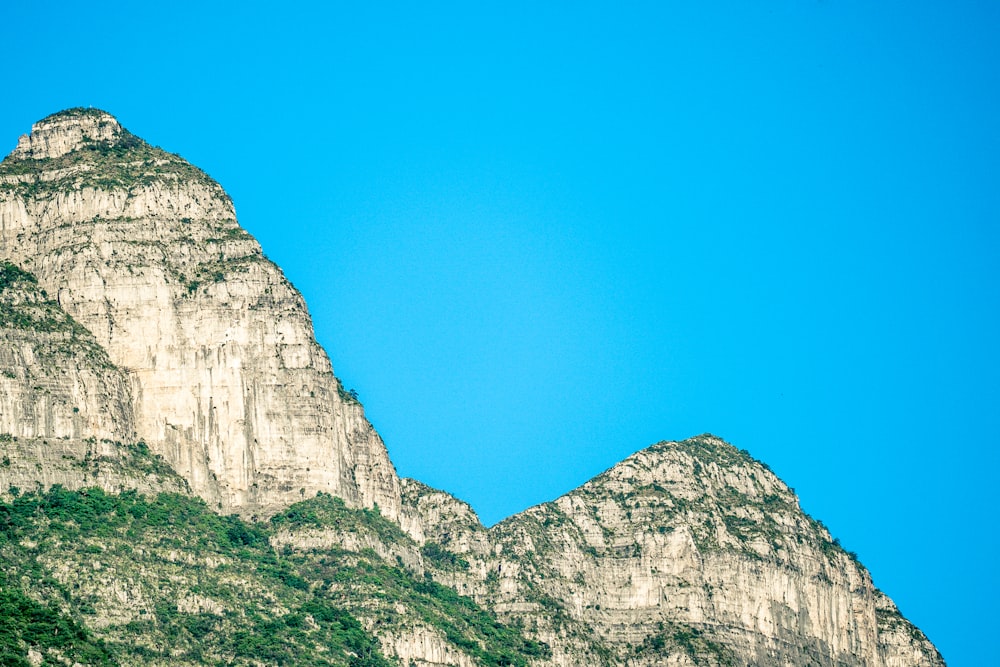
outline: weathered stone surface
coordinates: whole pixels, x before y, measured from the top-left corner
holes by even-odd
[[[403,509],[400,524],[405,531],[419,541],[435,542],[452,551],[484,553],[491,549],[485,530],[471,506],[445,492],[434,489],[416,480],[403,478],[401,482]]]
[[[125,133],[118,121],[109,114],[89,109],[73,109],[51,116],[35,125],[30,134],[21,136],[16,147],[11,156],[17,159],[39,159],[56,158],[79,149],[84,143],[95,142],[104,142],[113,143],[119,140]]]
[[[68,437],[55,439],[17,437],[4,434],[5,441],[0,444],[0,495],[16,492],[44,490],[57,485],[69,490],[98,487],[110,493],[132,490],[148,495],[155,495],[162,492],[191,493],[187,482],[147,448],[144,443],[124,443],[109,440],[81,439]]]
[[[445,522],[447,538],[432,527],[424,529],[471,563],[468,571],[443,577],[552,646],[554,665],[584,665],[598,663],[641,665],[698,664],[936,665],[944,663],[932,645],[873,584],[867,570],[833,540],[826,529],[803,513],[794,494],[765,466],[715,437],[704,436],[679,443],[661,443],[635,454],[597,478],[553,502],[534,507],[486,531],[465,520]],[[438,526],[441,508],[450,504],[433,492],[404,493],[407,510]]]
[[[264,515],[318,491],[331,492],[360,507],[378,504],[384,514],[396,518],[399,507],[398,479],[382,442],[364,416],[361,406],[343,391],[324,352],[315,341],[304,300],[248,234],[237,225],[233,204],[218,184],[180,158],[150,146],[125,131],[112,116],[100,111],[79,108],[41,120],[0,166],[0,245],[2,256],[32,271],[47,292],[98,340],[114,364],[128,372],[135,432],[189,480],[195,491],[221,510]],[[85,419],[92,419],[96,405],[79,405]]]
[[[71,490],[95,485],[112,492],[134,489],[148,494],[162,491],[189,492],[185,481],[148,451],[145,444],[136,443],[129,382],[125,374],[113,364],[91,334],[71,318],[40,289],[34,276],[10,264],[0,264],[0,457],[0,494],[13,489],[32,491],[59,485]]]
[[[401,665],[412,665],[416,667],[436,667],[440,666],[475,667],[478,663],[441,637],[439,632],[427,627],[417,627],[405,633],[392,633],[381,636],[380,641],[386,654],[396,658]]]
[[[76,322],[40,289],[34,276],[13,265],[0,263],[0,433],[32,438],[83,438],[92,436],[99,439],[130,440],[135,437],[130,388],[127,377],[111,362],[106,353],[87,330]]]

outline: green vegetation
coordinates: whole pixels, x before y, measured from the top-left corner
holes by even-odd
[[[44,294],[37,287],[37,280],[34,275],[7,261],[1,261],[0,266],[0,326],[49,332],[57,331],[66,332],[72,335],[87,334],[86,330],[78,324],[53,301],[46,299]],[[10,298],[15,288],[21,290],[20,298]]]
[[[418,578],[404,568],[391,566],[367,554],[343,560],[330,555],[313,554],[303,560],[325,582],[326,590],[344,601],[350,610],[362,613],[374,603],[378,610],[374,616],[377,625],[403,627],[420,624],[439,630],[448,641],[486,666],[526,666],[529,658],[546,657],[551,653],[546,645],[525,638],[515,629],[500,622],[495,615],[478,606],[475,602],[436,582],[428,576]]]
[[[187,481],[175,472],[173,468],[158,454],[153,453],[143,441],[125,444],[121,442],[102,439],[103,444],[113,445],[120,456],[113,457],[94,454],[97,439],[91,437],[82,441],[89,447],[82,457],[73,459],[72,465],[92,474],[95,480],[102,471],[111,473],[114,478],[116,472],[129,472],[148,478],[158,478],[169,488],[189,489]],[[64,454],[62,458],[74,458]],[[27,438],[28,442],[39,439]]]
[[[359,405],[361,404],[357,393],[354,389],[346,390],[338,377],[337,382],[337,392],[340,399],[346,403]]]
[[[333,599],[340,600],[351,613],[365,617],[379,627],[405,629],[418,625],[434,628],[459,649],[474,657],[483,665],[527,665],[528,658],[549,656],[548,646],[524,638],[517,630],[500,622],[495,615],[483,609],[472,600],[433,580],[430,572],[420,573],[404,566],[401,557],[392,565],[368,548],[356,553],[329,549],[309,549],[283,553],[285,560],[294,564],[298,573]],[[320,492],[316,497],[297,503],[272,518],[269,523],[272,530],[298,531],[319,529],[363,536],[388,548],[415,553],[419,546],[395,524],[383,517],[377,509],[349,509],[341,499]],[[433,571],[452,571],[469,567],[467,562],[437,545],[420,549]]]
[[[343,532],[357,533],[366,532],[373,535],[384,544],[406,543],[413,544],[412,539],[402,531],[398,525],[383,517],[378,508],[354,509],[348,508],[342,499],[319,491],[316,497],[294,504],[287,509],[272,517],[269,523],[274,528],[283,528],[294,529],[306,527],[325,528]]]
[[[4,301],[0,301],[0,327],[5,327],[50,333],[63,333],[68,334],[70,338],[87,337],[91,336],[89,332],[53,301],[35,302],[26,302],[15,305]]]
[[[736,664],[735,657],[731,651],[722,645],[705,637],[699,629],[688,625],[676,623],[659,623],[657,632],[646,637],[642,644],[633,647],[633,652],[636,657],[651,653],[665,657],[678,652],[684,652],[696,665],[716,665],[723,666]]]
[[[437,567],[444,569],[449,569],[468,570],[470,566],[469,562],[443,547],[435,542],[429,541],[422,546],[421,551],[423,556]]]
[[[377,643],[351,614],[312,588],[291,563],[280,558],[269,545],[267,531],[233,516],[223,517],[212,512],[199,498],[165,493],[149,499],[130,491],[116,496],[95,488],[74,492],[56,486],[44,493],[29,492],[0,505],[0,576],[12,585],[3,590],[14,598],[40,599],[43,607],[59,606],[67,628],[80,628],[97,616],[114,619],[121,614],[121,601],[108,594],[102,581],[110,577],[123,589],[134,591],[133,607],[101,631],[102,662],[88,659],[83,664],[202,664],[349,665],[357,667],[382,667],[391,664],[381,654]],[[32,644],[34,635],[20,631],[7,645],[14,661]],[[35,618],[28,611],[14,616],[19,627]],[[88,639],[90,635],[81,630],[75,635]]]
[[[187,296],[194,295],[201,288],[208,285],[225,281],[227,275],[248,272],[252,265],[265,261],[261,254],[250,254],[245,256],[205,262],[197,266],[188,275],[178,275],[179,279],[184,284]]]
[[[5,260],[0,263],[0,292],[2,292],[12,285],[18,282],[25,282],[33,285],[37,284],[36,276]]]
[[[13,494],[0,506],[0,665],[24,665],[29,648],[57,660],[61,654],[86,665],[136,664],[165,665],[347,665],[353,667],[386,667],[391,664],[358,619],[403,631],[416,625],[429,626],[484,666],[527,665],[530,658],[549,656],[548,647],[526,638],[466,597],[420,573],[382,560],[370,548],[357,553],[334,549],[274,549],[270,542],[275,533],[320,529],[365,534],[386,544],[415,549],[414,542],[376,510],[351,510],[339,499],[325,494],[300,502],[263,524],[213,513],[200,498],[165,492],[152,499],[132,491],[112,495],[97,488],[69,491],[57,485],[47,491]],[[137,460],[157,460],[142,442],[125,448]],[[59,645],[40,637],[58,629]],[[443,548],[437,556],[449,560]]]
[[[41,123],[65,118],[86,117],[102,118],[109,115],[105,111],[91,107],[73,107],[53,113],[39,121]]]
[[[29,663],[25,656],[30,648],[43,656],[43,665],[65,664],[56,657],[87,665],[110,665],[115,664],[108,648],[101,640],[97,640],[79,621],[63,611],[57,604],[40,602],[28,596],[19,588],[8,581],[5,573],[0,572],[0,663],[6,667],[29,667]]]
[[[663,451],[667,449],[687,453],[699,463],[713,463],[720,466],[729,467],[751,464],[759,465],[766,470],[770,470],[765,464],[752,457],[747,450],[737,448],[710,434],[704,434],[680,442],[660,443],[652,447],[652,451]]]
[[[106,352],[96,341],[91,333],[38,288],[35,276],[11,263],[3,261],[0,265],[0,331],[7,339],[24,340],[26,332],[36,358],[55,360],[60,365],[66,357],[75,357],[87,360],[87,364],[95,368],[109,369],[114,367]],[[15,379],[19,376],[13,369],[7,368],[0,371],[6,378]]]

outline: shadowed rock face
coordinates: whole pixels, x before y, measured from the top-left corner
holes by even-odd
[[[356,506],[378,505],[387,516],[398,516],[399,483],[382,442],[364,416],[361,406],[343,391],[323,350],[316,343],[304,301],[275,265],[264,257],[258,243],[237,224],[232,202],[218,184],[179,157],[153,147],[127,132],[112,116],[99,110],[75,109],[40,120],[0,166],[0,246],[4,258],[32,272],[49,295],[86,329],[128,375],[135,432],[189,480],[194,491],[224,511],[263,515],[320,490],[338,495]]]

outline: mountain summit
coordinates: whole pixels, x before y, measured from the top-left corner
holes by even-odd
[[[398,515],[399,483],[382,442],[364,416],[361,406],[341,388],[325,353],[316,342],[304,300],[275,265],[265,258],[258,243],[237,224],[231,200],[217,183],[181,158],[151,146],[128,133],[109,113],[90,109],[71,109],[40,120],[0,166],[0,245],[6,259],[33,272],[39,284],[106,349],[111,361],[128,374],[136,434],[190,481],[194,491],[225,512],[263,515],[320,491],[334,494],[357,506],[379,506],[389,517]],[[79,405],[81,412],[97,406]]]
[[[468,504],[413,480],[399,479],[382,442],[353,395],[344,391],[315,335],[303,298],[236,221],[233,203],[217,182],[181,158],[134,137],[106,112],[80,107],[39,120],[0,167],[0,663],[20,665],[415,665],[530,665],[797,665],[895,667],[944,664],[936,649],[875,585],[864,566],[800,508],[796,495],[762,463],[712,435],[652,445],[568,494],[485,529]]]
[[[98,109],[74,108],[51,115],[35,124],[30,134],[21,137],[16,148],[9,156],[13,159],[44,159],[57,158],[68,153],[90,146],[99,145],[110,147],[130,142],[137,143],[138,139],[126,131],[111,114]]]

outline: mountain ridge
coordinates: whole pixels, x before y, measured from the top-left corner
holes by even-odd
[[[0,332],[19,353],[1,359],[5,464],[0,485],[15,507],[23,487],[80,505],[62,490],[96,487],[123,494],[134,488],[145,494],[195,494],[212,510],[244,516],[230,519],[234,537],[213,547],[238,562],[241,540],[251,540],[282,576],[283,596],[325,618],[328,604],[342,604],[396,661],[419,664],[664,664],[762,664],[889,665],[944,664],[933,645],[874,586],[866,569],[800,508],[796,495],[762,463],[712,435],[657,443],[626,458],[578,488],[484,528],[470,505],[421,483],[397,477],[387,451],[355,397],[344,390],[315,338],[305,302],[237,222],[230,197],[200,169],[133,136],[105,111],[78,108],[47,116],[0,165],[0,236],[5,264]],[[230,621],[211,620],[240,610],[174,586],[161,604],[174,605],[147,629],[192,661],[202,629],[213,660],[244,656],[229,643]],[[57,361],[34,368],[25,360],[52,343],[40,320],[60,323],[59,340],[74,341]],[[73,367],[80,378],[101,371],[116,388],[87,393],[60,376]],[[138,621],[142,608],[125,595],[118,633]],[[200,559],[180,545],[145,562],[152,572],[164,558]],[[155,596],[142,577],[122,564],[122,584]],[[95,632],[109,620],[70,603]],[[179,638],[170,639],[178,613],[192,615]],[[27,378],[27,372],[56,379],[51,390]],[[247,569],[240,569],[245,591],[260,588]],[[25,303],[46,313],[42,319],[23,313]],[[115,602],[93,590],[112,617]],[[259,614],[284,617],[280,604]],[[255,521],[270,527],[255,538]],[[130,508],[130,495],[111,500]],[[296,590],[320,597],[307,602]]]

